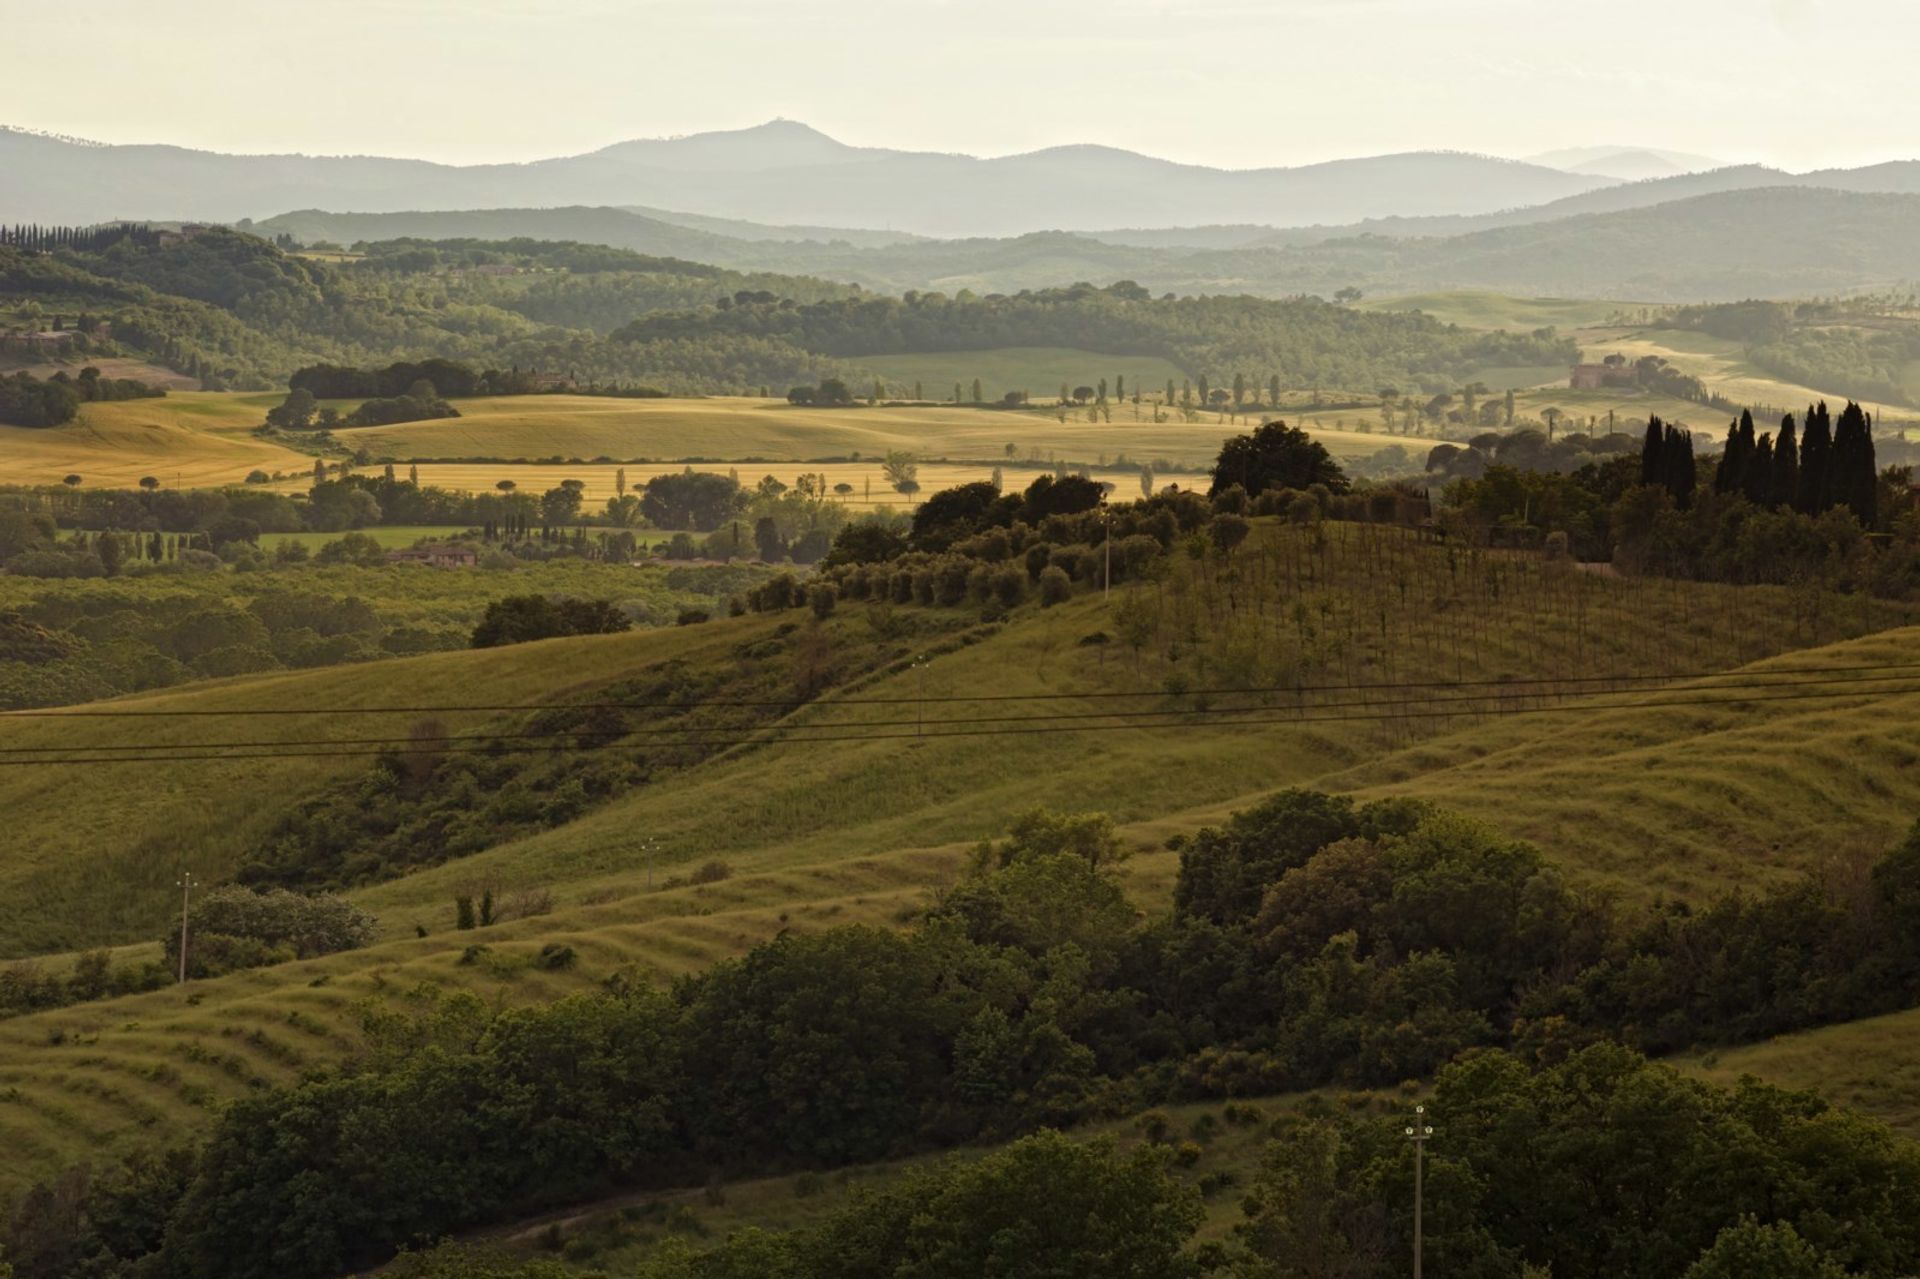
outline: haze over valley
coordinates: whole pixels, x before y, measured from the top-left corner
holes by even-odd
[[[345,0],[322,10],[101,1],[10,13],[0,104],[0,1090],[0,1279],[1422,1279],[1912,1279],[1920,1265],[1920,152],[1920,114],[1897,71],[1920,53],[1920,19],[1897,0],[1625,0],[1604,12],[1510,0],[655,3]]]

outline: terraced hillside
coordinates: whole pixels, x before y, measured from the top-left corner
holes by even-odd
[[[1447,550],[1336,527],[1319,560],[1304,530],[1266,526],[1240,559],[1276,657],[1304,620],[1353,644],[1289,683],[1212,664],[1213,679],[1266,691],[1174,699],[1163,691],[1167,674],[1195,667],[1185,639],[1175,667],[1157,639],[1137,654],[1100,642],[1157,589],[1122,590],[983,626],[960,610],[841,611],[821,627],[763,615],[666,632],[567,640],[221,683],[94,709],[325,709],[296,728],[199,716],[133,721],[67,715],[8,722],[10,745],[72,749],[140,737],[191,755],[211,741],[313,734],[332,741],[376,733],[352,712],[393,707],[513,706],[573,699],[671,665],[729,667],[752,650],[777,678],[785,662],[878,661],[877,673],[764,725],[715,736],[730,745],[559,823],[451,862],[355,889],[351,896],[379,917],[385,940],[366,950],[0,1021],[0,1140],[27,1155],[0,1174],[14,1183],[82,1155],[161,1139],[197,1125],[220,1100],[352,1053],[365,1000],[414,1001],[456,989],[507,1002],[545,999],[625,971],[659,978],[696,969],[785,929],[903,921],[959,869],[970,846],[1031,806],[1113,812],[1140,853],[1127,871],[1142,904],[1162,901],[1176,862],[1161,842],[1275,787],[1301,783],[1424,794],[1534,838],[1578,875],[1634,891],[1704,892],[1752,879],[1754,862],[1720,852],[1761,847],[1782,819],[1764,800],[1776,779],[1746,768],[1748,743],[1828,739],[1835,750],[1861,746],[1835,727],[1867,701],[1762,701],[1723,678],[1720,707],[1644,707],[1652,698],[1573,682],[1665,654],[1672,674],[1727,668],[1798,644],[1841,643],[1757,669],[1920,661],[1920,633],[1907,628],[1848,643],[1844,636],[1912,621],[1907,613],[1837,614],[1797,637],[1770,626],[1787,608],[1779,591],[1664,587],[1561,572],[1515,556],[1449,565]],[[365,757],[273,761],[180,759],[0,771],[10,828],[0,887],[29,907],[14,935],[15,954],[57,928],[66,948],[159,933],[185,849],[205,880],[231,873],[277,817],[370,774]],[[1608,782],[1644,781],[1642,750],[1704,791],[1720,841],[1605,809]],[[1920,790],[1886,748],[1886,761],[1817,802],[1859,808],[1858,838],[1869,839],[1920,804]],[[454,929],[454,897],[483,885],[526,907],[477,934]],[[1404,588],[1376,620],[1361,583],[1396,566]],[[1766,868],[1809,867],[1832,848],[1787,844],[1763,860]],[[514,730],[526,717],[478,710],[457,720],[458,731]],[[1584,831],[1586,819],[1631,831],[1630,852]],[[1505,759],[1521,780],[1507,785],[1473,762]],[[1255,594],[1256,563],[1293,586]],[[543,966],[547,945],[573,947],[572,968]],[[1196,586],[1178,575],[1163,586],[1169,601]],[[636,761],[685,747],[624,747]],[[1905,740],[1895,718],[1872,742]],[[1315,575],[1305,592],[1284,566]]]

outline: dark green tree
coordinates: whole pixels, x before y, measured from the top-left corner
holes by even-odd
[[[1799,481],[1796,492],[1795,509],[1806,514],[1821,514],[1832,505],[1832,480],[1833,446],[1829,414],[1826,403],[1822,402],[1807,411],[1799,452]]]
[[[1789,414],[1783,416],[1773,451],[1771,483],[1767,505],[1775,509],[1794,509],[1799,480],[1799,459],[1794,418]]]
[[[1290,488],[1303,490],[1317,483],[1336,495],[1349,491],[1348,478],[1324,447],[1305,431],[1278,420],[1264,424],[1250,433],[1232,437],[1224,443],[1211,473],[1210,496],[1215,496],[1238,483],[1251,498],[1268,491]]]

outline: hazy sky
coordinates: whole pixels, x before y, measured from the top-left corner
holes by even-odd
[[[1920,96],[1908,82],[1920,51],[1920,0],[1270,0],[327,0],[90,0],[83,6],[0,0],[0,122],[108,141],[167,141],[224,150],[395,154],[456,161],[525,159],[585,151],[617,140],[744,126],[777,116],[803,120],[851,143],[996,155],[1070,141],[1102,142],[1178,159],[1240,168],[1434,147],[1519,155],[1571,145],[1633,143],[1804,168],[1920,155]]]

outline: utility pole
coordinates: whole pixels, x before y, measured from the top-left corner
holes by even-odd
[[[651,891],[653,886],[653,869],[658,847],[658,840],[653,837],[648,837],[641,843],[641,850],[645,859],[646,873],[646,891]]]
[[[1110,602],[1111,574],[1111,558],[1112,542],[1110,522],[1111,518],[1111,510],[1107,505],[1104,495],[1102,499],[1104,559],[1103,580],[1103,604]]]
[[[177,881],[177,885],[182,891],[182,909],[180,931],[178,981],[184,983],[187,979],[188,923],[188,915],[190,894],[197,884],[190,872],[183,872],[181,879]]]
[[[1416,1106],[1414,1124],[1405,1128],[1405,1134],[1414,1146],[1414,1217],[1413,1272],[1414,1279],[1422,1279],[1423,1257],[1423,1166],[1424,1144],[1434,1134],[1434,1129],[1424,1121],[1424,1105]]]
[[[912,664],[918,675],[918,700],[916,714],[916,738],[924,736],[924,717],[926,701],[926,674],[928,663],[927,657],[923,654],[915,657]]]

